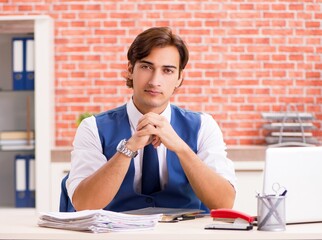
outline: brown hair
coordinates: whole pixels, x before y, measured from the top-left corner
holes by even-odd
[[[188,61],[189,57],[189,53],[187,48],[183,40],[177,35],[172,33],[171,29],[168,27],[154,27],[146,30],[138,35],[133,42],[130,47],[128,51],[127,56],[129,62],[134,68],[136,61],[140,60],[149,55],[152,49],[156,47],[160,47],[173,46],[177,48],[180,56],[179,71],[179,77],[182,71],[185,67]],[[130,77],[126,77],[126,84],[129,88],[133,88],[133,81]],[[133,71],[133,69],[129,69],[129,71]]]

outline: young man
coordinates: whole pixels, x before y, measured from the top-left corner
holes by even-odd
[[[128,103],[120,107],[83,120],[77,131],[73,145],[71,170],[67,182],[68,193],[73,205],[76,210],[92,209],[105,209],[115,211],[125,211],[147,207],[198,208],[212,209],[233,207],[235,196],[235,175],[231,160],[227,159],[222,134],[217,124],[210,115],[188,111],[170,104],[170,98],[183,81],[183,71],[188,61],[188,51],[183,41],[168,28],[161,27],[148,29],[137,36],[128,52],[128,69],[127,86],[133,89],[133,94]]]

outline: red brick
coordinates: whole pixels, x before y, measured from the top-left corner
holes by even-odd
[[[22,5],[18,6],[18,11],[32,11],[33,7],[29,5]]]
[[[183,85],[171,99],[177,105],[200,111],[207,111],[216,119],[222,128],[226,142],[230,144],[264,144],[265,131],[261,130],[263,122],[259,112],[281,110],[288,103],[296,103],[301,100],[301,109],[313,112],[317,117],[316,126],[322,127],[322,90],[321,71],[322,67],[321,26],[321,5],[310,0],[304,2],[291,0],[283,1],[270,0],[266,1],[198,1],[191,0],[169,3],[148,0],[142,3],[135,0],[110,2],[104,1],[94,2],[70,0],[61,0],[58,4],[40,0],[16,0],[9,4],[6,0],[0,7],[1,15],[44,15],[48,14],[55,19],[55,110],[56,132],[55,141],[56,145],[67,146],[71,144],[76,127],[74,118],[80,113],[91,109],[96,112],[103,111],[123,104],[132,94],[132,89],[127,88],[123,77],[127,67],[126,52],[134,37],[144,29],[154,26],[170,26],[186,40],[190,51],[190,59],[186,69]],[[321,130],[314,133],[322,139]],[[83,102],[79,104],[73,100],[78,98]]]

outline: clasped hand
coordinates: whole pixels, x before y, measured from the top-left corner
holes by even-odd
[[[132,137],[135,142],[136,147],[139,149],[151,143],[152,143],[154,147],[158,147],[161,143],[167,148],[172,151],[176,152],[182,145],[183,141],[177,134],[174,130],[171,125],[166,118],[156,113],[151,112],[144,115],[139,121],[137,126],[136,131]]]

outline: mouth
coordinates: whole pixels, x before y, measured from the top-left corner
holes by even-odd
[[[152,95],[157,95],[161,94],[161,92],[153,89],[148,89],[144,91]]]

